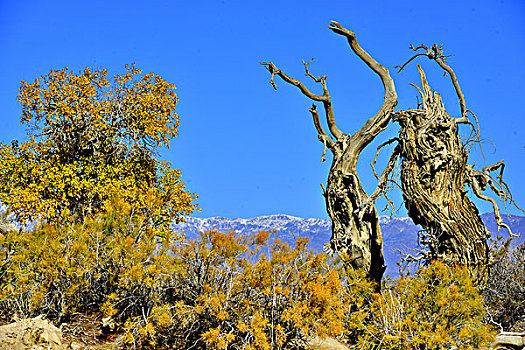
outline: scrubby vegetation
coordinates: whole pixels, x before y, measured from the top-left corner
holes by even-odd
[[[158,230],[142,227],[143,216],[132,213],[130,206],[116,203],[110,212],[95,219],[69,226],[45,225],[34,231],[4,235],[1,239],[1,248],[4,253],[0,309],[4,320],[9,320],[16,312],[20,318],[44,314],[59,324],[77,313],[114,317],[124,335],[125,348],[224,349],[301,349],[311,335],[332,336],[359,349],[440,349],[454,345],[462,349],[482,349],[494,334],[493,329],[482,322],[485,313],[481,295],[473,285],[465,269],[453,269],[439,263],[420,269],[415,275],[400,278],[384,284],[380,295],[362,272],[348,268],[324,255],[308,251],[305,239],[298,239],[296,245],[291,247],[277,240],[272,242],[265,231],[250,237],[212,231],[203,233],[199,239],[185,241],[168,230]]]
[[[513,247],[511,240],[502,244],[501,240],[494,243],[493,253],[494,263],[491,269],[491,277],[486,288],[483,293],[488,312],[488,320],[499,328],[500,331],[506,331],[525,332],[525,242]]]
[[[185,240],[182,233],[171,230],[171,223],[196,209],[194,202],[196,196],[185,189],[179,172],[157,158],[156,148],[169,143],[169,138],[176,135],[178,118],[174,112],[176,100],[172,85],[151,74],[135,80],[140,71],[128,66],[125,76],[115,76],[113,88],[105,77],[107,72],[85,70],[77,75],[67,70],[53,72],[32,84],[23,83],[19,97],[24,109],[23,122],[32,122],[36,132],[27,143],[0,144],[0,198],[7,207],[6,213],[23,225],[20,230],[6,230],[0,236],[0,318],[4,322],[43,314],[57,324],[67,323],[79,316],[113,320],[118,327],[111,330],[121,334],[123,348],[146,349],[303,349],[312,336],[333,337],[355,349],[484,349],[496,333],[493,324],[515,325],[518,317],[505,311],[507,302],[519,300],[519,283],[501,300],[499,289],[485,298],[491,303],[488,315],[480,291],[474,286],[467,270],[462,267],[452,267],[436,262],[418,269],[414,274],[383,282],[381,289],[359,269],[352,268],[346,259],[339,260],[308,250],[306,239],[299,238],[291,247],[265,231],[246,237],[215,231],[202,232],[198,240]],[[523,250],[511,254],[503,250],[494,271],[524,273],[513,269],[516,258],[523,268]],[[29,222],[35,224],[30,230],[22,227]],[[494,280],[497,287],[507,283]]]

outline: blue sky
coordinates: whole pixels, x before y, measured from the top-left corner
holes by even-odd
[[[409,45],[444,43],[445,53],[455,55],[448,60],[456,73],[466,97],[467,107],[475,112],[480,120],[482,137],[496,145],[485,144],[486,162],[507,161],[506,178],[518,202],[525,206],[525,131],[525,114],[522,103],[525,91],[523,59],[525,52],[525,4],[522,0],[426,1],[315,1],[175,1],[0,1],[0,142],[25,138],[25,129],[19,122],[20,110],[15,98],[21,79],[31,81],[53,69],[69,68],[79,70],[86,66],[108,69],[112,73],[122,73],[125,64],[134,62],[145,72],[153,72],[176,84],[180,101],[177,111],[181,117],[180,135],[162,155],[181,170],[188,187],[199,195],[200,216],[249,217],[279,213],[308,217],[326,218],[320,183],[326,181],[330,162],[320,163],[323,146],[318,140],[308,109],[312,102],[282,82],[277,92],[270,87],[268,74],[258,62],[271,60],[290,75],[304,79],[302,61],[315,57],[310,70],[315,74],[326,74],[338,125],[344,131],[352,133],[380,108],[383,93],[380,81],[350,50],[345,41],[325,27],[332,19],[355,31],[362,46],[392,72],[399,97],[399,108],[415,108],[416,90],[407,84],[418,81],[415,65],[398,75],[393,68],[410,57]],[[452,85],[432,63],[426,59],[417,62],[423,65],[432,87],[442,93],[449,113],[458,115],[459,109]],[[378,144],[397,133],[397,125],[393,126],[361,155],[360,175],[366,189],[371,193],[375,185],[369,165]],[[490,205],[478,204],[481,212],[490,211]],[[477,167],[483,166],[483,158],[474,156]],[[391,149],[385,149],[379,163],[383,162]],[[402,207],[399,193],[392,198]],[[401,207],[398,215],[406,215]]]

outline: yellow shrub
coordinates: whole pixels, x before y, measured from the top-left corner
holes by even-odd
[[[214,231],[203,232],[198,240],[183,241],[164,226],[144,225],[144,217],[115,201],[113,212],[70,226],[43,225],[35,231],[0,236],[0,246],[8,257],[2,271],[1,309],[6,317],[15,312],[24,317],[44,313],[58,322],[65,321],[75,312],[112,316],[121,326],[125,347],[145,349],[151,348],[240,349],[301,349],[308,338],[313,335],[336,337],[355,349],[440,349],[455,346],[461,349],[482,349],[493,335],[493,330],[482,322],[485,311],[479,293],[463,268],[452,269],[438,262],[420,270],[415,275],[399,278],[383,285],[381,295],[362,272],[354,270],[307,249],[307,240],[299,239],[293,248],[277,239],[272,244],[266,232],[248,237]]]
[[[370,311],[373,316],[367,326],[367,334],[362,334],[367,343],[379,344],[381,349],[447,349],[453,347],[460,349],[487,349],[487,344],[494,340],[495,333],[493,328],[483,323],[483,319],[486,313],[479,290],[474,286],[466,268],[462,267],[453,268],[439,262],[433,262],[430,266],[419,269],[414,276],[401,277],[384,286],[382,294],[376,294],[370,306]]]

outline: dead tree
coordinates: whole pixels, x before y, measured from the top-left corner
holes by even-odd
[[[397,97],[394,84],[388,70],[376,61],[359,46],[354,32],[344,28],[336,22],[328,26],[334,33],[346,37],[349,45],[355,54],[371,69],[380,77],[384,87],[384,101],[378,112],[353,134],[344,133],[336,125],[332,104],[326,82],[326,75],[317,78],[309,72],[308,67],[309,63],[304,63],[306,75],[321,85],[323,91],[321,95],[314,94],[301,82],[289,76],[275,66],[272,62],[262,63],[271,74],[271,85],[277,89],[274,79],[276,75],[286,82],[295,86],[309,99],[322,103],[328,127],[332,138],[326,134],[321,125],[319,115],[315,103],[310,109],[319,139],[333,154],[333,159],[326,186],[323,190],[328,214],[332,221],[332,235],[329,246],[329,250],[338,254],[355,268],[362,268],[371,278],[379,283],[385,270],[382,245],[383,241],[377,211],[374,205],[368,205],[367,213],[358,211],[366,203],[370,203],[369,198],[363,189],[356,168],[358,159],[362,150],[373,141],[378,134],[387,128],[397,103]]]
[[[344,28],[335,21],[328,27],[335,33],[346,37],[351,48],[358,57],[381,78],[385,91],[383,104],[378,112],[353,134],[345,134],[336,125],[331,101],[326,82],[326,76],[316,77],[308,71],[308,63],[304,63],[306,75],[322,86],[323,94],[317,95],[308,90],[304,84],[281,71],[272,62],[262,63],[271,74],[271,85],[277,89],[274,79],[276,75],[286,82],[299,88],[302,93],[312,100],[322,102],[331,137],[326,134],[320,123],[320,118],[315,103],[310,109],[319,139],[334,154],[324,195],[328,214],[332,220],[332,235],[328,249],[338,254],[356,268],[363,268],[371,278],[379,282],[385,269],[382,250],[382,240],[375,200],[386,193],[396,162],[401,159],[401,188],[408,215],[424,228],[420,238],[420,244],[427,249],[411,259],[429,261],[438,259],[448,263],[468,266],[472,275],[480,286],[488,279],[489,254],[487,239],[490,235],[481,221],[478,210],[468,196],[467,185],[477,197],[492,203],[496,220],[499,228],[506,228],[512,236],[510,228],[504,224],[495,200],[482,192],[489,188],[506,204],[510,203],[517,207],[503,178],[504,161],[476,170],[467,162],[472,143],[479,143],[479,125],[475,114],[466,108],[465,99],[454,71],[447,64],[441,46],[433,45],[430,49],[423,45],[411,49],[418,52],[398,70],[403,70],[410,62],[419,56],[424,56],[436,62],[451,79],[459,100],[462,115],[457,118],[451,117],[445,109],[440,95],[431,89],[422,69],[418,66],[422,88],[415,86],[419,90],[422,100],[418,108],[395,112],[397,97],[393,81],[387,70],[360,47],[353,32]],[[372,167],[381,148],[385,145],[398,142],[381,176],[374,173],[379,181],[376,190],[369,196],[364,192],[356,170],[357,162],[361,151],[374,140],[379,133],[386,129],[391,119],[401,126],[398,137],[379,145]],[[464,141],[459,137],[458,128],[460,124],[471,125],[475,136]]]
[[[458,118],[451,117],[446,111],[440,95],[431,89],[421,67],[417,66],[421,79],[421,89],[414,85],[420,92],[422,99],[420,108],[394,112],[393,120],[401,126],[399,137],[395,139],[398,143],[385,170],[385,174],[392,170],[396,158],[401,156],[401,187],[405,205],[412,220],[424,228],[419,242],[428,249],[414,259],[437,260],[468,266],[472,276],[479,285],[483,285],[488,277],[489,255],[487,240],[490,236],[482,222],[477,208],[468,198],[467,184],[476,196],[493,204],[495,217],[499,227],[505,227],[512,235],[508,226],[503,222],[495,200],[482,193],[489,186],[504,202],[508,201],[515,205],[508,188],[502,178],[504,166],[503,161],[484,167],[482,171],[475,170],[467,163],[471,142],[479,141],[479,128],[476,116],[466,108],[465,99],[453,70],[446,63],[441,47],[435,45],[430,49],[422,45],[416,48],[410,46],[414,51],[422,50],[400,67],[400,72],[410,61],[419,56],[425,56],[437,63],[451,79],[458,97],[462,115]],[[474,130],[475,138],[462,142],[458,132],[458,124],[469,124]],[[383,176],[377,189],[370,198],[372,201],[382,193],[387,176]],[[469,118],[469,113],[477,125],[475,127]],[[499,175],[494,176],[490,173],[500,170]]]

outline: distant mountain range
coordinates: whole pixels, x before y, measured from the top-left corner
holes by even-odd
[[[295,241],[297,236],[308,237],[310,241],[309,247],[316,251],[321,252],[324,244],[329,241],[331,234],[331,220],[316,219],[312,218],[307,219],[280,214],[245,219],[238,218],[232,219],[221,217],[203,218],[187,217],[186,222],[174,225],[174,229],[183,230],[188,239],[193,239],[198,237],[200,231],[215,229],[225,232],[232,231],[242,235],[254,233],[262,230],[269,231],[276,231],[274,238],[279,238],[291,244]],[[384,242],[384,248],[385,262],[387,266],[386,274],[395,275],[399,272],[396,262],[400,260],[401,252],[410,252],[410,248],[417,247],[418,233],[421,229],[419,225],[414,225],[411,219],[406,217],[396,218],[381,216],[380,221]],[[519,216],[503,216],[504,220],[515,234],[521,234],[520,238],[516,239],[516,243],[523,242],[525,235],[525,217]],[[498,234],[507,238],[508,234],[504,228],[498,232],[493,213],[485,213],[480,216],[488,230],[493,233],[494,238]]]

